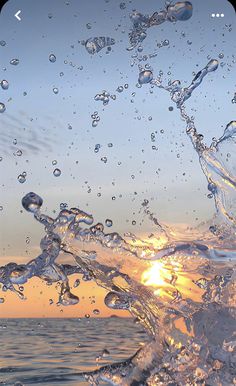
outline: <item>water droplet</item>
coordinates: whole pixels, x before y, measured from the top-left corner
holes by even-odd
[[[217,56],[221,59],[223,59],[224,58],[224,54],[222,53],[221,53]]]
[[[107,227],[111,227],[113,224],[112,220],[108,219],[105,220],[105,224]]]
[[[169,106],[168,110],[171,111],[173,111],[174,108],[171,106]]]
[[[153,80],[153,75],[152,71],[148,70],[144,70],[139,73],[139,78],[138,80],[139,84],[143,84],[151,82],[152,78]]]
[[[61,170],[57,168],[53,171],[53,175],[56,177],[59,177],[61,174]]]
[[[105,156],[101,158],[101,161],[105,163],[107,163],[107,156],[106,158]]]
[[[0,113],[1,113],[5,112],[6,108],[4,103],[0,103]]]
[[[0,297],[0,304],[3,304],[5,301],[5,299]]]
[[[116,91],[120,93],[123,92],[124,89],[123,86],[119,86]]]
[[[73,287],[76,288],[80,285],[80,280],[78,279],[76,279],[74,283]]]
[[[173,21],[179,20],[184,21],[189,19],[190,17],[191,19],[193,9],[192,4],[188,1],[184,2],[176,2],[178,3],[168,5],[167,10],[167,16],[168,20]]]
[[[90,318],[90,314],[85,314],[85,318],[89,319]]]
[[[9,84],[7,80],[2,80],[1,82],[1,86],[3,90],[7,90],[9,88]]]
[[[219,63],[218,60],[214,59],[210,60],[206,67],[207,71],[210,72],[215,71],[218,67]]]
[[[11,66],[12,65],[18,65],[19,63],[19,59],[15,59],[17,58],[13,59],[10,61]]]
[[[57,164],[57,160],[53,160],[52,163],[52,165],[56,166],[55,165]]]
[[[3,40],[0,41],[0,46],[3,46],[1,47],[6,46],[6,42]]]
[[[167,39],[165,39],[162,43],[163,46],[168,46],[169,44],[169,40]]]
[[[99,315],[100,313],[101,312],[97,309],[94,309],[93,312],[94,315]]]
[[[59,90],[58,88],[54,87],[53,90],[54,94],[58,94]]]
[[[43,203],[43,201],[41,197],[36,194],[32,192],[31,192],[27,194],[22,198],[22,205],[24,208],[26,210],[33,213],[39,210]]]
[[[26,180],[25,176],[23,174],[19,174],[21,175],[18,175],[18,180],[20,183],[24,183]]]
[[[50,54],[49,56],[49,60],[51,63],[55,63],[56,61],[56,56],[54,54]]]

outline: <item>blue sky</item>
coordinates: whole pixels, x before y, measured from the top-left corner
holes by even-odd
[[[179,223],[194,225],[211,217],[214,212],[214,202],[207,198],[207,185],[194,152],[184,131],[185,126],[178,112],[165,91],[145,85],[137,89],[138,69],[137,63],[133,65],[132,52],[127,51],[130,25],[129,14],[134,8],[143,13],[151,13],[164,8],[164,1],[125,1],[126,8],[121,10],[118,1],[79,1],[43,0],[39,2],[27,0],[23,1],[9,1],[1,14],[0,39],[6,41],[6,46],[0,46],[1,79],[8,79],[9,90],[0,90],[0,102],[6,103],[6,111],[0,116],[1,188],[0,204],[4,209],[0,212],[1,242],[1,255],[29,255],[33,257],[43,231],[28,213],[22,212],[21,199],[26,192],[34,191],[44,198],[44,210],[51,214],[59,209],[60,203],[65,202],[70,206],[77,206],[93,214],[96,220],[103,221],[107,218],[113,219],[113,231],[124,232],[131,231],[138,234],[155,231],[155,227],[139,212],[144,198],[150,201],[150,209],[161,222],[174,224]],[[157,56],[141,64],[150,63],[155,76],[163,70],[165,80],[178,79],[188,84],[195,73],[206,65],[210,58],[217,58],[220,62],[219,70],[209,75],[186,103],[187,109],[195,118],[196,125],[209,145],[212,137],[219,137],[228,122],[235,118],[235,104],[231,103],[235,90],[235,14],[227,1],[194,1],[193,5],[193,17],[185,22],[167,23],[149,29],[147,38],[143,43],[142,55],[157,52]],[[108,55],[105,49],[91,57],[80,42],[94,36],[106,36],[114,38],[116,43]],[[116,93],[117,98],[106,106],[94,100],[94,96],[103,90]],[[98,111],[101,120],[96,127],[92,127],[91,113]],[[26,170],[26,183],[20,184],[17,177]],[[14,13],[21,8],[22,22],[15,20]],[[211,18],[213,12],[224,12],[225,18]],[[129,88],[120,93],[116,92],[117,87],[127,83]],[[157,48],[157,44],[166,39],[170,40],[168,46]],[[61,177],[54,177],[53,171],[57,167],[61,169]],[[51,53],[56,54],[56,63],[51,63],[48,58]],[[8,63],[14,58],[20,59],[16,67]],[[100,152],[94,153],[95,144],[101,144]],[[29,245],[24,242],[29,235],[31,241]],[[155,142],[151,141],[151,133],[155,133]],[[15,155],[17,150],[22,150],[22,156]],[[58,87],[58,94],[53,93],[53,87]],[[57,160],[57,166],[52,165],[52,160]],[[169,106],[173,106],[175,110],[169,112]],[[106,163],[102,161],[103,156],[108,158]]]

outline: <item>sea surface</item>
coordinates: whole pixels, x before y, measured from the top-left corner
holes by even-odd
[[[130,318],[94,318],[92,319],[0,319],[0,340],[1,344],[0,355],[0,385],[34,385],[38,384],[67,386],[72,385],[89,385],[79,373],[90,370],[95,370],[101,366],[124,360],[132,356],[147,338],[145,332]],[[107,386],[107,383],[100,383]]]

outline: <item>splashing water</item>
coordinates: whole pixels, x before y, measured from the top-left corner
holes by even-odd
[[[0,281],[3,291],[13,291],[23,300],[24,294],[20,287],[34,277],[38,277],[50,284],[56,282],[60,283],[60,291],[58,303],[64,306],[79,304],[79,298],[70,291],[69,276],[75,273],[86,275],[108,291],[104,301],[108,308],[115,309],[128,310],[144,327],[150,336],[150,342],[136,353],[133,357],[124,362],[101,368],[91,373],[84,375],[91,384],[98,385],[100,381],[107,381],[114,385],[208,385],[231,385],[236,383],[236,347],[235,334],[236,274],[235,269],[236,247],[236,187],[235,168],[236,122],[232,121],[227,126],[222,136],[208,147],[203,140],[203,136],[199,134],[192,118],[188,115],[184,104],[207,75],[217,70],[219,62],[213,58],[194,78],[188,87],[183,87],[178,79],[164,85],[160,78],[155,78],[152,71],[140,71],[139,76],[139,84],[147,88],[150,84],[167,91],[186,123],[186,133],[199,157],[200,165],[207,181],[210,194],[214,197],[217,214],[208,228],[194,231],[191,238],[184,234],[174,235],[165,226],[161,226],[153,216],[147,211],[148,201],[144,202],[143,207],[157,227],[157,232],[154,239],[141,240],[131,233],[124,238],[115,232],[105,233],[103,223],[94,224],[93,216],[77,208],[63,208],[55,219],[42,213],[43,199],[33,192],[23,196],[22,205],[45,229],[45,234],[40,243],[41,252],[39,256],[25,264],[10,263],[0,269]],[[150,17],[144,16],[136,12],[132,14],[133,29],[129,36],[132,48],[146,37],[146,30],[151,26],[160,24],[165,21],[188,20],[192,13],[192,7],[189,1],[168,5],[165,10],[154,14]],[[63,252],[74,258],[74,265],[59,264],[57,260]],[[105,225],[114,229],[113,221],[107,218]],[[78,280],[74,287],[80,285]]]
[[[155,12],[151,15],[144,15],[136,11],[134,11],[130,14],[130,18],[133,25],[131,32],[129,34],[130,46],[127,50],[131,50],[144,40],[147,36],[147,29],[153,26],[156,26],[168,21],[172,22],[188,20],[192,15],[192,10],[193,8],[191,2],[185,1],[187,2],[178,2],[174,4],[170,4],[166,6],[166,7],[163,11]]]
[[[115,40],[113,38],[107,37],[96,37],[92,38],[89,38],[84,44],[86,49],[89,54],[93,54],[97,53],[102,49],[106,47],[109,47],[115,44]]]

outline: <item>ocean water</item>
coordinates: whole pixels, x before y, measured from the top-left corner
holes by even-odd
[[[39,384],[65,386],[74,385],[88,385],[83,376],[78,375],[84,371],[95,370],[102,366],[125,360],[136,352],[140,345],[147,340],[147,334],[130,318],[116,318],[66,319],[0,319],[1,348],[0,353],[0,385],[35,385]],[[105,381],[102,385],[109,385]]]

